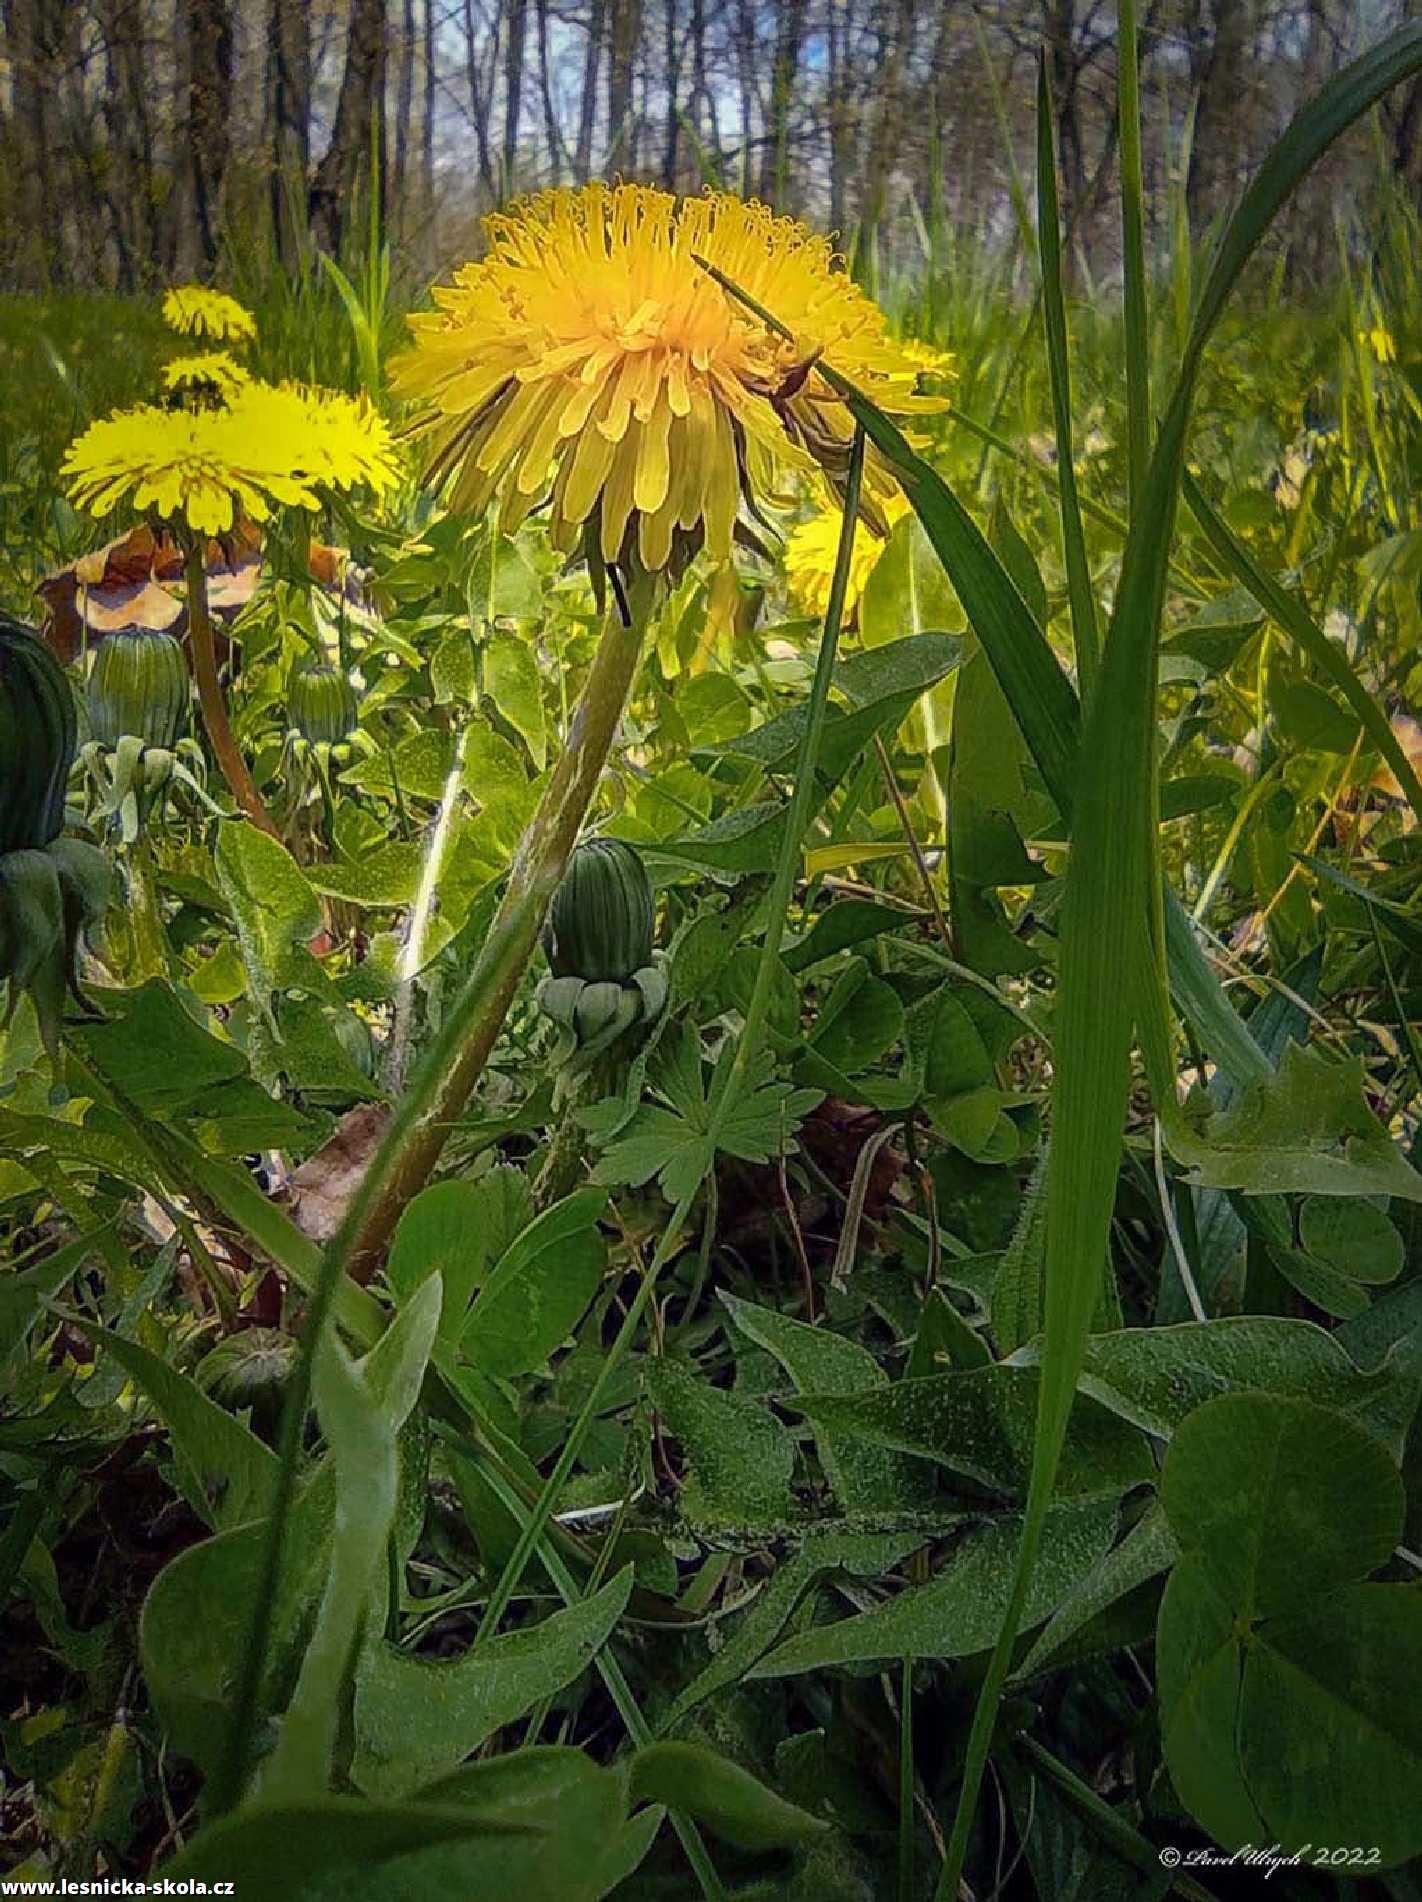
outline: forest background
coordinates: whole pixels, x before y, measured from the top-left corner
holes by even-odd
[[[862,278],[881,295],[973,254],[1020,254],[1031,153],[1036,47],[1046,45],[1057,123],[1068,270],[1081,290],[1117,269],[1116,11],[1103,0],[353,0],[0,0],[0,243],[0,289],[137,291],[222,267],[240,280],[295,266],[307,239],[340,256],[376,201],[393,242],[396,277],[415,287],[478,247],[478,218],[493,206],[536,188],[614,174],[692,191],[709,182],[757,196],[835,233]],[[1157,242],[1182,208],[1198,237],[1218,217],[1301,101],[1365,44],[1422,10],[1422,0],[1147,0],[1140,11],[1146,210]],[[1342,221],[1367,218],[1367,186],[1382,173],[1422,187],[1422,80],[1413,80],[1329,156],[1298,195],[1274,237],[1298,283],[1330,270]]]

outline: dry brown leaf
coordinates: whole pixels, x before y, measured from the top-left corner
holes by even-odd
[[[186,633],[186,605],[181,591],[184,566],[182,551],[171,537],[144,523],[41,580],[36,591],[46,604],[45,638],[65,666],[109,634],[137,628],[170,631],[181,639]],[[218,621],[229,621],[252,600],[262,575],[260,532],[251,522],[241,520],[227,538],[207,542],[205,554],[210,608]],[[348,551],[316,543],[309,548],[308,563],[313,580],[330,591],[349,587],[350,561]],[[227,643],[219,636],[216,644],[220,663],[226,658]]]
[[[290,1210],[294,1223],[313,1241],[323,1245],[332,1239],[363,1179],[390,1119],[390,1107],[382,1102],[359,1105],[343,1117],[332,1136],[299,1167],[291,1178],[289,1193]]]
[[[1405,713],[1400,712],[1393,715],[1390,721],[1392,731],[1409,763],[1416,769],[1422,768],[1422,725]],[[1370,781],[1373,787],[1394,799],[1402,799],[1406,796],[1390,767],[1383,762]]]

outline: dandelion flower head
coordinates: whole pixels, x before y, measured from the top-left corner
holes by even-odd
[[[202,286],[189,285],[170,289],[163,299],[162,316],[169,327],[185,335],[204,337],[217,341],[244,342],[256,337],[256,325],[252,314],[231,296]]]
[[[240,515],[264,522],[276,506],[320,507],[323,492],[365,485],[380,493],[399,481],[399,465],[387,426],[373,411],[351,398],[289,385],[273,386],[253,381],[242,387],[230,406],[189,411],[141,404],[91,424],[69,448],[62,470],[72,500],[93,514],[102,516],[123,501],[206,536],[230,532]]]
[[[201,354],[180,356],[172,359],[162,366],[162,379],[165,390],[172,395],[210,396],[223,403],[230,403],[252,379],[250,373],[227,352],[219,350]]]
[[[511,530],[547,497],[554,545],[571,552],[586,537],[608,562],[636,555],[650,572],[704,542],[716,560],[728,559],[739,502],[768,498],[786,468],[843,480],[854,426],[847,409],[815,366],[821,354],[890,413],[942,407],[915,392],[918,367],[890,335],[883,315],[836,263],[829,242],[761,205],[718,193],[683,200],[653,187],[595,185],[546,192],[486,221],[489,252],[434,292],[436,310],[411,318],[415,346],[391,367],[394,391],[432,406],[418,425],[433,441],[427,481],[452,480],[450,506],[477,513],[501,490],[501,525]],[[729,295],[696,261],[711,263],[765,307],[793,334],[782,339]],[[873,453],[866,462],[865,514],[882,525],[882,503],[896,488],[888,469]]]
[[[1377,323],[1367,331],[1360,333],[1363,341],[1367,344],[1375,359],[1382,365],[1396,361],[1397,353],[1395,340],[1390,330],[1383,324]]]
[[[827,611],[843,522],[843,512],[830,505],[796,526],[788,536],[785,551],[785,569],[791,593],[804,612],[822,620]],[[855,608],[884,550],[885,541],[861,521],[856,524],[844,605],[846,616]],[[907,500],[901,495],[890,497],[884,509],[889,528],[910,511]]]
[[[951,379],[956,373],[955,366],[956,360],[953,353],[919,338],[905,338],[900,340],[899,347],[905,357],[922,376],[945,380]]]

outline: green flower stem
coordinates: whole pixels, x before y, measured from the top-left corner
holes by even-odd
[[[769,906],[756,977],[733,1062],[722,1074],[725,1085],[709,1104],[707,1152],[714,1170],[715,1147],[743,1080],[753,1074],[771,1000],[775,965],[800,864],[802,840],[814,807],[816,766],[842,619],[863,469],[865,442],[863,429],[856,426],[847,476],[844,516],[827,614],[796,768],[795,783]],[[603,1393],[632,1342],[665,1265],[677,1249],[700,1183],[676,1206],[591,1389],[570,1428],[558,1458],[490,1598],[474,1640],[476,1645],[493,1635],[518,1586],[598,1410]]]
[[[403,1098],[335,1237],[325,1251],[283,1412],[277,1484],[266,1529],[233,1718],[222,1763],[208,1793],[211,1814],[220,1815],[241,1800],[256,1733],[287,1521],[295,1497],[314,1355],[346,1276],[360,1257],[377,1258],[408,1199],[423,1186],[495,1040],[531,956],[547,909],[596,787],[636,670],[651,601],[650,583],[633,594],[629,627],[610,617],[577,711],[567,747],[518,852],[506,894],[481,956]],[[857,429],[850,464],[846,515],[776,887],[786,897],[780,915],[772,914],[738,1052],[742,1075],[763,1032],[773,971],[811,807],[814,771],[843,609],[864,453],[863,431]],[[694,1199],[694,1191],[678,1203],[621,1326],[489,1601],[475,1643],[494,1632],[550,1519],[560,1488],[574,1464],[608,1383],[634,1338],[661,1271],[677,1247]],[[731,1097],[724,1095],[709,1117],[713,1144]]]
[[[428,1182],[448,1138],[483,1071],[535,948],[544,920],[590,806],[633,683],[654,598],[655,578],[638,576],[631,591],[629,625],[611,609],[561,757],[536,812],[519,845],[491,936],[470,980],[477,983],[488,970],[495,941],[500,944],[501,973],[439,1075],[421,1092],[421,1106],[381,1193],[368,1208],[352,1249],[352,1272],[366,1282],[380,1262],[404,1206]],[[513,942],[504,941],[517,919]]]
[[[254,824],[277,840],[280,832],[260,795],[229,722],[224,695],[218,677],[206,582],[206,551],[203,537],[183,536],[188,604],[189,634],[198,698],[206,733],[221,772],[238,805]]]
[[[569,1091],[563,1103],[561,1115],[533,1188],[535,1210],[541,1212],[575,1189],[587,1150],[587,1136],[577,1118],[580,1108],[625,1090],[630,1057],[615,1047],[595,1059],[590,1070]]]

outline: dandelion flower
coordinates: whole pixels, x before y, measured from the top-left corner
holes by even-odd
[[[164,297],[162,308],[163,319],[171,328],[185,335],[202,336],[219,341],[248,341],[256,336],[255,318],[231,296],[201,286],[191,285],[173,288]]]
[[[1370,349],[1376,360],[1383,365],[1396,361],[1397,352],[1395,341],[1391,332],[1385,325],[1378,323],[1366,331],[1360,333],[1360,338]]]
[[[918,367],[889,335],[884,316],[836,264],[829,242],[760,205],[713,192],[685,201],[652,187],[595,185],[546,192],[486,221],[489,252],[434,292],[437,310],[411,318],[415,347],[391,367],[395,391],[433,406],[417,427],[433,439],[428,481],[453,479],[451,506],[478,512],[500,491],[502,527],[510,531],[547,497],[553,543],[566,551],[595,542],[608,562],[636,555],[651,573],[705,545],[718,561],[729,557],[738,506],[768,495],[785,468],[843,478],[854,428],[848,410],[814,366],[820,353],[891,413],[942,406],[914,391]],[[699,255],[741,286],[792,331],[792,341],[775,336],[699,266]],[[865,514],[877,521],[895,485],[886,465],[872,453],[866,465]]]
[[[366,398],[289,382],[275,385],[255,381],[245,387],[226,412],[227,432],[236,449],[246,438],[265,446],[265,453],[275,467],[301,471],[315,488],[343,490],[363,486],[381,495],[397,485],[402,475],[401,461],[387,424]]]
[[[827,611],[843,522],[842,511],[828,506],[794,528],[786,541],[785,567],[791,593],[807,613],[822,620]],[[855,608],[885,547],[885,541],[861,521],[856,524],[844,605],[846,616]],[[906,500],[901,495],[890,498],[884,509],[889,528],[910,511]]]
[[[226,351],[215,351],[203,354],[175,357],[162,367],[163,386],[170,394],[188,396],[228,403],[252,380],[249,372]]]
[[[230,532],[239,516],[265,521],[277,505],[318,508],[322,491],[365,485],[379,492],[394,485],[399,473],[393,444],[383,419],[350,398],[252,382],[242,387],[231,406],[188,412],[142,404],[94,423],[70,446],[62,469],[72,500],[99,516],[124,501],[205,536]]]
[[[956,373],[956,360],[953,353],[917,338],[900,339],[899,347],[905,358],[914,365],[920,375],[944,380],[951,379]]]

